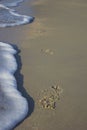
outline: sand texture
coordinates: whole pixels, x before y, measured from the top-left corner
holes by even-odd
[[[35,21],[31,24],[27,24],[27,25],[9,28],[4,29],[0,29],[0,40],[15,43],[21,51],[20,55],[22,64],[21,73],[23,75],[22,79],[23,85],[26,90],[27,94],[31,96],[33,100],[33,106],[30,100],[30,107],[31,113],[21,124],[17,126],[14,130],[87,130],[87,90],[87,32],[87,2],[84,0],[55,0],[35,0],[30,1],[26,0],[26,1],[17,8],[16,8],[21,14],[25,14],[31,16],[35,16]],[[55,109],[45,109],[40,106],[38,102],[41,97],[41,91],[45,90],[49,90],[50,87],[57,84],[59,84],[63,90],[60,97],[60,100],[57,101]]]

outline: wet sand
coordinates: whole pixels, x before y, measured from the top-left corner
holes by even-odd
[[[21,51],[20,55],[22,62],[22,68],[21,72],[24,77],[23,81],[23,85],[29,95],[33,98],[35,104],[34,110],[29,117],[25,119],[22,123],[15,128],[15,130],[29,130],[27,129],[34,130],[87,130],[87,105],[86,101],[87,97],[87,43],[86,45],[87,39],[87,13],[86,15],[87,9],[87,2],[84,0],[83,2],[80,0],[53,0],[44,0],[28,1],[28,0],[23,3],[16,9],[22,14],[30,15],[35,16],[35,20],[32,24],[2,29],[4,28],[0,28],[0,40],[4,42],[9,42],[14,43],[18,46]],[[61,95],[61,99],[57,103],[56,110],[50,110],[44,109],[39,106],[38,101],[41,97],[40,92],[45,89],[49,89],[49,86],[59,83],[64,90]],[[29,13],[29,5],[32,9]],[[48,53],[51,51],[53,53]]]

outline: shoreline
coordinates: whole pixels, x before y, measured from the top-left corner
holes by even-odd
[[[24,83],[23,85],[29,95],[34,98],[35,106],[33,113],[27,118],[21,124],[14,129],[17,130],[29,130],[27,129],[34,130],[58,130],[56,129],[63,130],[75,130],[79,129],[82,130],[86,130],[86,121],[87,115],[86,117],[87,109],[86,101],[87,95],[87,77],[86,79],[87,71],[87,59],[86,61],[87,53],[87,44],[86,46],[87,38],[86,34],[87,32],[86,27],[87,21],[86,14],[87,8],[86,10],[87,3],[86,1],[82,2],[83,1],[74,0],[73,2],[66,0],[66,3],[64,0],[52,1],[45,0],[45,1],[41,0],[32,4],[33,0],[31,3],[27,0],[26,2],[21,4],[18,8],[16,6],[16,9],[19,13],[28,15],[35,16],[35,21],[31,24],[16,27],[0,29],[0,33],[1,33],[0,37],[1,41],[5,42],[9,42],[13,44],[15,43],[21,51],[20,56],[21,56],[22,66],[21,72],[24,76]],[[64,90],[59,101],[57,102],[55,110],[50,110],[44,109],[39,106],[38,102],[42,95],[40,92],[45,90],[45,89],[49,90],[50,87],[59,83]],[[31,6],[31,12],[29,12],[29,6]]]

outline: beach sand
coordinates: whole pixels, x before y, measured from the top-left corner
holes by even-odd
[[[75,0],[44,0],[28,1],[28,0],[23,3],[16,9],[22,14],[30,15],[35,17],[35,21],[31,24],[9,28],[0,28],[0,40],[4,42],[9,42],[17,45],[21,51],[20,55],[22,64],[21,74],[23,75],[22,81],[25,89],[28,95],[34,100],[32,109],[30,114],[21,124],[17,126],[14,130],[87,130],[87,72],[87,35],[86,37],[87,31],[87,1]],[[59,84],[63,88],[63,92],[61,95],[60,100],[56,102],[56,107],[54,110],[46,109],[42,108],[39,104],[39,100],[41,99],[41,94],[42,90],[49,89],[54,84]]]

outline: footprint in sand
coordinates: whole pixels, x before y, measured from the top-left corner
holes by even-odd
[[[43,54],[53,55],[54,53],[55,52],[50,49],[44,49],[46,50],[42,49],[41,48],[41,52],[45,53]]]

